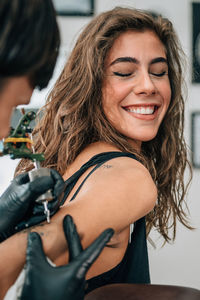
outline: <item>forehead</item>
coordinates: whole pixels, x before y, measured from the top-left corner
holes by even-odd
[[[142,59],[151,59],[157,56],[166,58],[166,52],[165,48],[163,44],[158,37],[155,32],[148,30],[140,32],[140,31],[129,30],[129,31],[122,33],[114,42],[106,57],[106,62],[108,63],[114,60],[118,57],[122,57],[124,56],[131,57],[135,57],[139,60]]]

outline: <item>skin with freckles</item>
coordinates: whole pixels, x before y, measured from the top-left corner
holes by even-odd
[[[107,57],[105,69],[106,76],[103,82],[103,106],[106,117],[119,132],[129,137],[133,144],[140,146],[142,141],[148,141],[154,138],[165,115],[169,105],[171,97],[171,89],[168,74],[168,68],[165,50],[164,46],[154,32],[148,30],[143,32],[129,31],[122,34],[115,41]]]

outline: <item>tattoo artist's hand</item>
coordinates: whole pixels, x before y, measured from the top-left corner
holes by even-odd
[[[52,169],[50,171],[51,176],[44,176],[37,178],[33,181],[30,181],[28,173],[20,174],[15,178],[7,189],[0,198],[0,241],[2,241],[14,233],[26,227],[29,227],[37,224],[45,220],[44,209],[43,204],[35,202],[37,198],[51,188],[54,198],[54,199],[48,203],[48,207],[52,215],[58,210],[60,201],[59,195],[63,192],[64,186],[64,182],[62,178],[58,172]]]
[[[67,215],[64,219],[63,226],[69,249],[69,262],[67,265],[56,267],[50,265],[47,260],[44,253],[40,236],[35,232],[30,233],[28,237],[27,257],[26,258],[25,280],[20,300],[35,300],[43,298],[50,300],[81,300],[84,298],[85,278],[86,273],[92,264],[100,254],[106,244],[110,239],[114,232],[112,229],[108,229],[103,232],[87,249],[83,250],[80,241],[76,228],[71,216]]]

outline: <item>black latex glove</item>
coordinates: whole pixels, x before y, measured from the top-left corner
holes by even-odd
[[[20,300],[36,300],[40,299],[57,300],[81,300],[84,298],[85,282],[85,275],[89,268],[99,255],[106,244],[110,239],[114,232],[112,229],[108,229],[103,232],[87,249],[83,250],[74,224],[71,216],[67,215],[64,219],[63,224],[64,231],[68,242],[69,254],[69,264],[57,267],[52,267],[48,262],[43,251],[41,239],[37,233],[33,232],[29,234],[26,261],[25,280]]]
[[[52,215],[58,210],[60,201],[59,195],[61,195],[64,188],[64,182],[62,178],[58,172],[52,169],[50,171],[51,176],[43,176],[34,180],[30,182],[28,173],[20,174],[15,178],[7,189],[0,198],[0,239],[1,241],[5,239],[17,231],[22,229],[39,223],[46,219],[46,217],[44,214],[44,208],[43,204],[35,202],[37,198],[51,188],[54,198],[54,199],[48,203],[48,207]]]

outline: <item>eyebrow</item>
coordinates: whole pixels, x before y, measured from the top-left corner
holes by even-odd
[[[110,66],[111,66],[118,63],[125,62],[130,62],[135,64],[139,64],[140,63],[139,60],[135,59],[137,58],[131,57],[120,57],[111,62]],[[163,57],[157,57],[153,59],[150,62],[150,64],[154,64],[162,62],[162,63],[166,63],[167,65],[167,59]]]
[[[152,59],[150,64],[153,64],[162,62],[168,64],[167,59],[163,57],[159,57]]]

